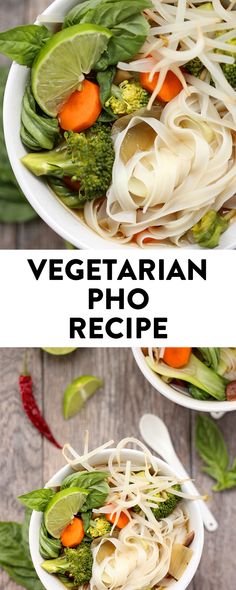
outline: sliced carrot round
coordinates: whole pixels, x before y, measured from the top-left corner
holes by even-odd
[[[116,524],[116,526],[120,529],[124,528],[129,522],[129,519],[126,513],[122,512],[121,513],[118,520]],[[114,524],[116,521],[116,514],[108,513],[110,514],[106,514],[106,519],[112,524]]]
[[[164,102],[168,102],[174,98],[180,93],[183,88],[182,84],[175,74],[170,70],[169,70],[166,75],[165,79],[161,88],[156,98]],[[158,82],[159,76],[159,72],[155,73],[151,81],[149,80],[150,72],[144,72],[140,74],[140,83],[148,92],[152,93],[155,89]]]
[[[102,108],[100,97],[100,90],[98,85],[88,80],[83,80],[81,90],[75,91],[66,102],[58,116],[60,126],[64,130],[78,132],[82,131],[92,126],[100,115]]]
[[[61,541],[63,546],[72,548],[75,547],[80,544],[84,537],[85,532],[84,534],[83,522],[82,520],[76,517],[74,517],[73,521],[66,527],[62,533],[61,537]]]
[[[168,348],[165,348],[163,359],[165,363],[173,368],[180,368],[186,365],[188,362],[191,354],[192,348],[182,347],[184,348],[176,347],[171,348],[167,347]]]

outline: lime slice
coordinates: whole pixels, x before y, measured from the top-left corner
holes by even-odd
[[[66,389],[64,395],[63,407],[64,413],[64,417],[66,420],[77,414],[86,402],[88,398],[92,396],[103,384],[102,380],[92,376],[81,376],[73,381]]]
[[[32,88],[36,101],[45,113],[54,117],[59,113],[63,105],[72,93],[80,87],[80,84],[84,77],[82,73],[89,73],[105,49],[112,34],[108,29],[92,24],[79,24],[63,30],[57,33],[46,43],[37,56],[32,69]]]
[[[81,508],[84,503],[89,492],[88,490],[76,487],[71,487],[60,491],[55,495],[49,503],[44,514],[44,520],[47,531],[55,538],[60,538],[62,532],[70,523]]]
[[[52,355],[57,355],[55,356],[61,355],[65,355],[70,353],[77,349],[75,348],[77,347],[65,348],[61,348],[57,347],[53,348],[48,348],[42,347],[42,350]]]

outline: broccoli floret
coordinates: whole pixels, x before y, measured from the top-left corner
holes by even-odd
[[[119,115],[124,115],[133,113],[133,112],[146,106],[149,100],[150,95],[139,83],[132,80],[125,80],[118,86],[113,84],[111,87],[112,96],[105,102],[105,107],[110,107],[114,114]]]
[[[199,57],[195,57],[195,58],[191,60],[184,65],[184,68],[192,75],[198,78],[204,69],[204,66],[201,61]]]
[[[110,125],[97,123],[85,132],[78,133],[70,132],[65,132],[65,142],[52,151],[26,155],[22,160],[23,164],[37,176],[45,175],[60,178],[67,176],[75,180],[80,182],[79,195],[79,202],[82,204],[87,201],[97,197],[105,196],[108,189],[111,183],[114,158],[114,151]]]
[[[220,237],[223,232],[228,228],[229,221],[226,216],[222,216],[214,210],[210,210],[201,218],[199,222],[194,225],[192,229],[192,234],[194,239],[201,247],[206,248],[213,248],[218,246]]]
[[[156,508],[152,508],[152,511],[154,515],[157,520],[168,517],[173,511],[176,507],[181,498],[177,496],[170,492],[165,492],[165,493],[167,497],[165,501],[160,502]],[[172,487],[177,491],[181,491],[181,487],[178,483]]]
[[[95,538],[103,536],[108,534],[111,530],[112,526],[106,518],[102,517],[98,517],[93,520],[91,520],[90,525],[88,529],[86,534],[90,537]]]
[[[220,64],[226,79],[232,87],[236,89],[236,63],[235,54],[234,52],[226,51],[222,52],[222,50],[216,50],[219,52],[232,57],[234,58],[234,63],[232,64],[228,64],[222,63]],[[236,39],[231,39],[230,41],[225,41],[230,45],[236,45]]]
[[[69,576],[69,580],[73,578],[74,583],[78,585],[82,585],[90,580],[92,575],[92,571],[93,559],[91,550],[90,545],[82,542],[78,547],[74,549],[68,548],[64,550],[64,555],[56,559],[48,560],[42,563],[41,567],[46,571],[51,574],[59,574],[63,575],[67,574]]]

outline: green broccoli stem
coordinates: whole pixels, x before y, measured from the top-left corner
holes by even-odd
[[[60,558],[47,560],[42,563],[41,566],[47,573],[52,574],[63,574],[67,572],[68,572],[68,560],[66,556],[61,556]]]
[[[226,380],[217,374],[210,368],[208,367],[193,354],[191,354],[188,364],[184,367],[180,369],[173,368],[161,362],[155,363],[150,357],[146,357],[146,361],[150,369],[162,376],[185,381],[190,383],[201,389],[219,401],[225,400]]]
[[[71,154],[68,154],[67,144],[63,143],[57,148],[53,150],[47,152],[39,153],[30,153],[23,157],[21,161],[31,172],[37,176],[48,175],[60,177],[67,176],[73,176],[75,173],[75,165],[72,159]]]

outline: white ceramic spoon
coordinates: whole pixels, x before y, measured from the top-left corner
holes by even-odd
[[[140,420],[139,426],[141,434],[146,444],[162,457],[169,465],[175,469],[179,476],[184,479],[190,479],[190,477],[183,466],[174,449],[169,432],[165,424],[157,415],[149,414],[144,414]],[[196,500],[198,501],[202,516],[204,525],[207,530],[211,532],[215,531],[218,527],[218,524],[213,515],[203,500]],[[197,489],[193,482],[189,481],[189,488],[191,485],[191,493],[194,495],[201,495]]]

